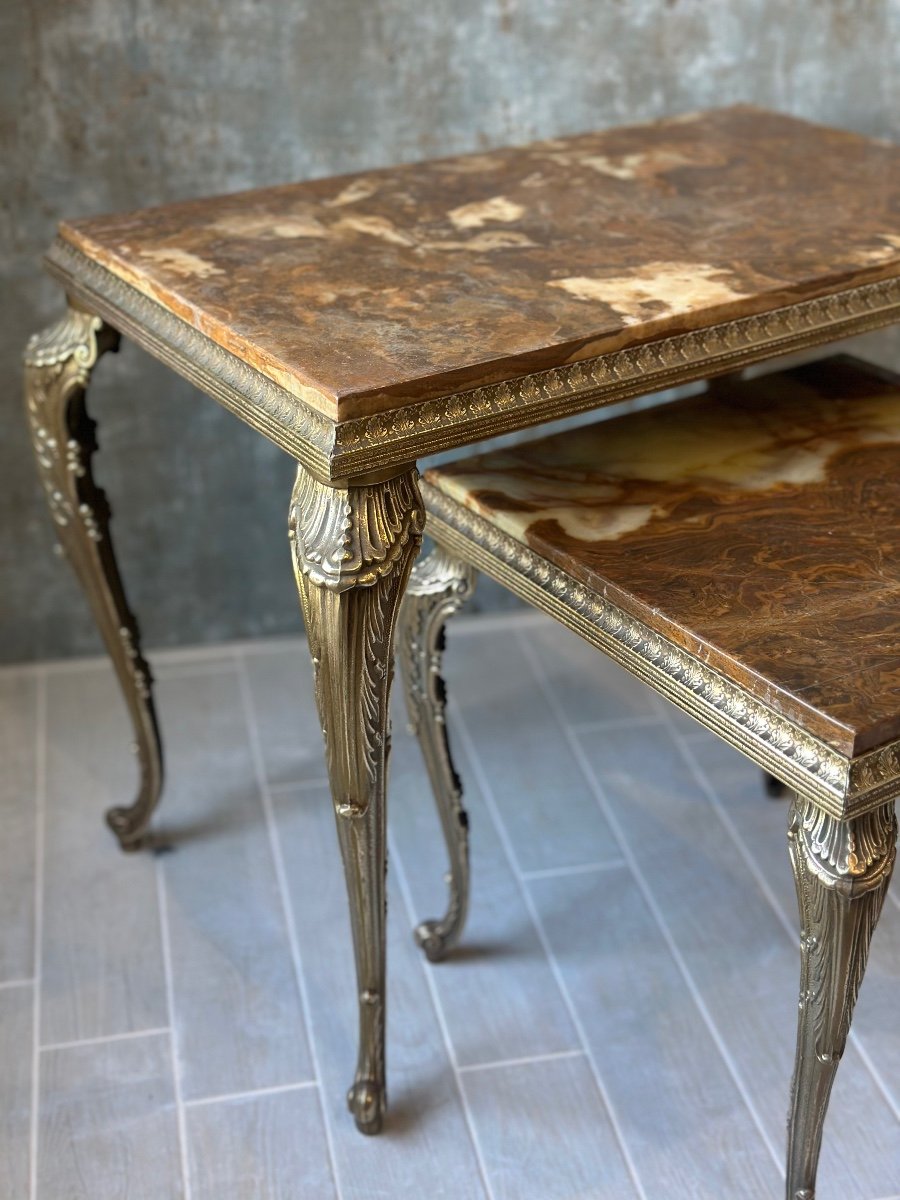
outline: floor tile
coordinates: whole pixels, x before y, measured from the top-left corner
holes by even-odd
[[[41,1101],[37,1200],[179,1200],[184,1196],[171,1064],[170,1042],[167,1035],[154,1035],[45,1052],[41,1062]]]
[[[463,1084],[495,1200],[631,1200],[638,1195],[589,1064],[583,1056],[553,1059],[464,1073]]]
[[[110,669],[49,672],[47,683],[47,756],[41,1016],[42,1044],[122,1034],[165,1025],[168,1020],[160,935],[155,866],[151,855],[122,853],[103,819],[107,807],[131,802],[136,793],[137,771],[131,747],[132,737],[123,700]]]
[[[15,1200],[28,1194],[33,1052],[33,985],[20,985],[0,988],[0,1196]]]
[[[559,701],[567,720],[573,724],[658,718],[651,689],[604,655],[587,646],[581,638],[555,621],[548,618],[534,628],[521,632],[520,639],[527,639]]]
[[[337,1194],[332,1175],[318,1094],[314,1087],[191,1106],[186,1113],[192,1200],[297,1200],[308,1197],[317,1200],[336,1200]]]
[[[258,725],[266,775],[269,783],[274,786],[313,780],[320,782],[326,778],[322,732],[315,702],[311,662],[306,644],[299,641],[280,644],[276,653],[268,649],[255,652],[248,650],[245,655],[246,671],[253,702],[258,715]]]
[[[567,747],[564,738],[523,654],[515,632],[453,636],[451,625],[445,662],[449,693],[470,734],[501,811],[519,870],[526,871],[608,860],[618,854],[613,837]]]
[[[158,701],[167,714],[169,782],[162,819],[175,848],[163,860],[176,1030],[185,1100],[302,1082],[314,1078],[294,964],[257,783],[237,673],[165,676],[161,671]]]
[[[564,980],[575,1005],[614,1114],[648,1200],[674,1196],[707,1200],[723,1196],[777,1196],[783,1185],[779,1171],[763,1141],[634,880],[625,867],[597,873],[540,880],[529,883]]]
[[[34,880],[37,723],[37,681],[35,672],[3,672],[0,679],[0,823],[3,833],[0,843],[0,982],[29,978],[34,974]]]
[[[459,769],[466,781],[466,802],[472,834],[472,904],[464,942],[445,962],[430,968],[458,1064],[464,1065],[531,1056],[578,1048],[578,1039],[529,913],[521,886],[509,865],[467,759],[460,749],[457,753]],[[391,765],[390,820],[393,837],[416,910],[416,920],[442,915],[447,903],[446,854],[435,807],[417,745],[407,733],[399,731],[394,735]]]

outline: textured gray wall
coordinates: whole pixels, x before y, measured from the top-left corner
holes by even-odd
[[[0,351],[7,381],[0,450],[0,659],[13,660],[93,652],[99,644],[66,566],[50,553],[52,534],[31,468],[18,397],[20,347],[60,306],[55,287],[41,277],[38,262],[59,217],[94,213],[494,146],[745,99],[880,136],[896,136],[900,99],[900,0],[315,0],[0,0],[0,246],[6,283],[0,294]],[[287,554],[285,516],[293,466],[277,450],[133,348],[103,362],[91,396],[103,443],[96,473],[111,495],[121,564],[149,646],[298,630],[299,619]],[[897,338],[867,343],[888,365],[900,365]]]

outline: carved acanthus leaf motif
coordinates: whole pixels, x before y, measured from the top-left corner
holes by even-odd
[[[857,817],[839,821],[807,799],[798,814],[795,835],[802,843],[809,867],[827,886],[834,886],[845,880],[877,882],[879,865],[893,858],[897,836],[897,827],[892,804],[888,804]]]
[[[408,472],[377,484],[361,486],[331,487],[321,484],[307,472],[300,472],[292,499],[290,523],[297,568],[314,583],[335,591],[371,585],[394,570],[411,538],[419,538],[425,525],[414,471]]]
[[[71,363],[84,371],[82,382],[87,381],[87,373],[97,360],[99,351],[97,335],[104,325],[101,317],[70,307],[59,320],[31,337],[25,347],[24,358],[26,367],[43,368],[65,365]]]
[[[362,817],[367,810],[372,790],[379,785],[388,732],[385,704],[391,667],[395,616],[411,564],[420,543],[425,518],[414,470],[381,482],[338,488],[319,482],[300,467],[290,506],[290,533],[295,571],[302,601],[316,677],[316,692],[326,743],[334,803],[340,816]],[[352,697],[352,712],[347,708],[347,696]]]
[[[444,623],[467,601],[475,587],[475,572],[466,564],[451,558],[437,546],[432,552],[413,566],[407,590],[407,601],[403,630],[403,674],[410,720],[415,725],[422,705],[440,700],[439,711],[435,710],[435,720],[443,721],[443,691],[440,677]]]

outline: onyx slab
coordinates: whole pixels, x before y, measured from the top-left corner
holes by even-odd
[[[836,358],[744,381],[723,380],[699,397],[634,413],[485,455],[472,456],[427,471],[427,483],[675,643],[849,757],[855,756],[900,736],[900,378],[846,358]]]
[[[884,143],[752,107],[740,106],[483,153],[64,222],[61,239],[315,411],[337,422],[363,417],[590,359],[671,335],[684,334],[900,275],[900,150]]]

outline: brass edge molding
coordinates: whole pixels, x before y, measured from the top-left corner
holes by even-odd
[[[321,414],[67,242],[58,238],[45,259],[49,271],[72,293],[121,332],[195,384],[325,480],[336,480],[415,460],[424,455],[734,369],[778,355],[888,324],[900,315],[900,278],[868,284],[691,332],[665,338],[501,382],[403,406],[381,414],[337,422]]]
[[[49,272],[61,282],[67,291],[131,340],[204,391],[315,473],[327,479],[332,478],[331,465],[335,423],[315,410],[189,324],[63,240],[57,238],[44,260]]]
[[[497,383],[337,424],[335,457],[341,461],[377,461],[382,447],[410,446],[416,457],[631,397],[691,381],[849,334],[888,324],[900,314],[900,277],[857,287],[687,333],[675,335]]]
[[[840,753],[685,650],[591,590],[520,543],[423,481],[421,489],[428,516],[426,531],[439,544],[480,569],[587,640],[739,750],[836,819],[841,820],[875,809],[900,791],[900,742],[893,742],[854,759]]]

